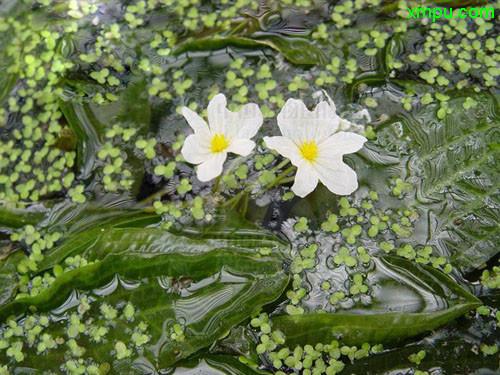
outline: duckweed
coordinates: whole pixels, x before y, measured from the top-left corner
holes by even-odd
[[[283,251],[280,272],[290,276],[290,285],[281,291],[283,297],[267,300],[266,312],[255,313],[247,326],[243,318],[233,324],[246,333],[237,347],[243,365],[280,374],[331,374],[367,370],[370,357],[385,350],[376,343],[352,345],[342,336],[328,343],[309,342],[288,346],[289,337],[273,327],[273,319],[279,315],[344,314],[380,306],[381,270],[387,259],[398,259],[447,280],[450,273],[457,288],[471,289],[484,305],[469,301],[476,314],[464,320],[479,326],[489,318],[494,324],[470,330],[494,333],[500,319],[496,306],[487,306],[490,290],[500,287],[499,267],[494,264],[497,228],[492,206],[496,192],[491,168],[495,160],[496,102],[491,94],[498,84],[498,39],[493,19],[452,19],[441,22],[406,18],[407,9],[415,5],[409,1],[343,0],[330,4],[306,0],[282,2],[170,0],[115,2],[38,0],[34,2],[12,2],[0,9],[1,72],[0,83],[0,244],[0,308],[46,297],[46,292],[85,267],[99,267],[99,260],[77,234],[93,224],[94,218],[119,208],[124,218],[135,209],[148,216],[117,225],[125,237],[134,228],[177,232],[217,223],[222,216],[237,224],[241,216],[288,239],[290,249]],[[180,115],[183,105],[207,117],[201,108],[220,91],[226,94],[229,110],[239,110],[247,103],[258,103],[265,120],[261,133],[277,135],[276,116],[289,98],[300,98],[309,106],[330,94],[336,101],[340,130],[362,134],[369,140],[361,151],[343,159],[358,175],[359,187],[355,193],[342,197],[318,191],[302,200],[291,191],[296,169],[255,138],[257,146],[250,156],[228,158],[221,178],[207,184],[197,180],[195,168],[184,160],[181,150],[189,130]],[[102,374],[116,371],[117,363],[129,364],[157,347],[169,347],[180,358],[194,358],[187,348],[200,336],[184,318],[166,318],[161,345],[152,334],[150,316],[131,300],[108,303],[108,294],[87,294],[83,280],[63,306],[44,315],[33,307],[17,317],[3,319],[0,325],[0,375],[36,366],[39,358],[61,358],[56,371],[74,374]],[[195,298],[205,282],[219,293],[207,297],[204,307],[233,302],[233,290],[273,290],[272,284],[244,284],[249,271],[238,273],[220,257],[221,272],[198,280],[185,273],[169,280],[169,288],[183,298]],[[252,248],[246,232],[236,240],[243,257],[250,247],[262,265],[275,255],[275,248],[267,243]],[[485,336],[484,343],[468,334],[464,345],[471,345],[488,367],[499,349]],[[434,349],[424,345],[409,356],[407,351],[399,368],[407,369],[409,363],[433,366]],[[209,347],[216,353],[221,342],[235,338],[232,331],[214,338]],[[113,281],[125,289],[145,280],[128,280],[118,273]],[[178,313],[193,314],[198,310],[179,297]],[[229,243],[223,230],[214,241],[223,253]],[[458,373],[464,369],[454,362],[443,372]],[[107,348],[103,356],[94,358],[93,346]],[[25,219],[38,212],[43,213],[43,221]],[[111,233],[104,218],[100,225],[103,233]],[[70,240],[72,252],[59,255]],[[73,212],[65,216],[61,208],[70,207]],[[114,250],[112,240],[105,251]],[[428,373],[414,368],[414,374]]]

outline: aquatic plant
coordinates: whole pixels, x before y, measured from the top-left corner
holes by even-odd
[[[297,195],[303,198],[314,190],[320,180],[331,192],[342,195],[349,195],[358,188],[356,173],[342,161],[342,155],[359,151],[366,140],[363,136],[347,132],[339,132],[334,134],[339,127],[340,119],[336,113],[334,103],[323,101],[318,104],[313,112],[310,112],[301,100],[288,99],[278,115],[277,119],[282,135],[278,137],[264,137],[265,144],[290,160],[297,168],[294,185],[291,190]]]
[[[237,155],[248,156],[256,145],[249,139],[256,135],[263,122],[262,114],[256,104],[247,104],[241,108],[239,112],[232,112],[226,109],[226,97],[222,94],[217,94],[210,102],[207,107],[208,123],[187,107],[183,107],[182,111],[184,116],[195,133],[187,137],[183,145],[181,152],[185,160],[194,164],[199,164],[196,170],[198,179],[203,182],[209,181],[221,174],[223,170],[223,165],[229,152]]]
[[[443,19],[436,22],[406,17],[416,1],[346,0],[336,1],[207,1],[191,0],[78,1],[22,0],[0,3],[0,373],[139,374],[180,372],[244,374],[430,373],[469,373],[481,368],[498,370],[499,289],[498,146],[498,30],[494,19]],[[453,8],[480,6],[477,1],[455,1]]]

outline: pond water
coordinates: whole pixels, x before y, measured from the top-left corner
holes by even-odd
[[[500,284],[499,119],[498,95],[500,24],[480,10],[498,9],[499,2],[429,0],[426,12],[417,1],[351,0],[212,1],[198,0],[0,0],[0,374],[421,374],[493,374],[499,371]],[[453,9],[453,17],[436,19],[436,9]]]

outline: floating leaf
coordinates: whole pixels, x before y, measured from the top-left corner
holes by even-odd
[[[300,315],[280,315],[272,318],[273,328],[282,331],[285,335],[289,346],[312,344],[319,342],[328,343],[335,339],[341,339],[346,345],[360,345],[365,342],[376,343],[383,343],[399,341],[434,329],[450,321],[479,306],[481,302],[443,273],[431,267],[417,264],[398,257],[386,257],[375,260],[377,272],[367,278],[372,278],[374,282],[374,304],[368,308],[356,307],[348,312],[328,313],[317,312]]]
[[[81,245],[75,245],[79,254],[88,261],[88,265],[60,274],[50,286],[34,297],[21,297],[0,307],[0,318],[36,311],[40,313],[51,311],[66,312],[68,317],[76,291],[89,297],[93,301],[90,311],[91,316],[98,316],[98,306],[105,304],[113,309],[126,303],[134,305],[135,319],[146,322],[150,329],[146,332],[150,338],[143,354],[160,368],[172,366],[175,362],[214,342],[231,328],[249,317],[262,306],[278,298],[288,283],[288,276],[282,270],[283,259],[281,253],[287,249],[280,241],[268,239],[259,240],[256,236],[246,239],[236,235],[210,239],[206,231],[203,239],[198,239],[193,230],[190,237],[176,235],[157,228],[109,228],[105,230],[95,228],[80,233]],[[118,368],[123,365],[132,366],[134,360],[128,351],[131,346],[130,331],[134,326],[118,319],[110,329],[102,345],[89,344],[88,338],[82,336],[77,342],[79,346],[85,348],[87,355],[100,363],[107,362]],[[53,337],[63,334],[67,323],[64,319],[52,324],[47,330]],[[57,362],[66,347],[49,351],[46,363],[49,369]],[[30,349],[22,365],[42,369],[37,356]],[[176,340],[164,333],[175,324],[182,324],[182,339]],[[267,256],[257,255],[257,248],[268,247],[273,251]],[[121,351],[116,360],[110,357],[116,344]],[[59,258],[75,254],[70,251]]]
[[[211,37],[192,39],[186,41],[177,47],[174,51],[174,55],[179,55],[186,52],[207,51],[217,50],[229,47],[234,47],[252,49],[265,47],[269,47],[279,52],[289,61],[294,64],[301,65],[322,65],[326,63],[327,59],[323,52],[311,42],[306,39],[285,37],[274,35],[266,35],[253,38],[239,36],[217,37]]]
[[[44,212],[36,211],[32,210],[14,209],[8,208],[4,206],[0,206],[0,229],[9,229],[19,228],[25,225],[29,224],[33,225],[37,223],[42,220],[44,216]]]
[[[16,251],[8,256],[8,258],[4,260],[0,260],[0,306],[1,306],[14,298],[17,290],[18,282],[17,265],[20,260],[24,258],[24,254],[20,251]]]
[[[383,147],[390,148],[396,145],[402,150],[408,150],[401,156],[404,164],[408,165],[412,172],[412,181],[417,188],[416,205],[435,219],[429,225],[430,241],[444,254],[451,254],[453,264],[466,270],[470,270],[479,266],[499,252],[498,245],[500,238],[500,222],[498,196],[498,170],[496,162],[500,156],[498,145],[500,133],[498,107],[497,99],[487,93],[448,93],[450,113],[443,121],[437,118],[439,104],[433,103],[411,114],[399,116],[391,120],[379,134]],[[479,104],[474,108],[464,109],[463,104],[469,96]],[[399,125],[404,135],[395,133]]]
[[[188,360],[190,361],[183,362],[176,368],[177,372],[175,373],[190,374],[219,375],[223,374],[228,375],[265,375],[271,373],[252,368],[244,364],[233,356],[220,354],[216,355],[211,354],[207,354]]]

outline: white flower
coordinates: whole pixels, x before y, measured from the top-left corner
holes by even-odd
[[[292,191],[300,197],[304,197],[313,191],[320,180],[331,192],[341,195],[349,195],[358,188],[357,174],[343,162],[343,155],[356,152],[361,149],[366,140],[363,136],[349,132],[337,132],[341,118],[336,114],[334,105],[330,104],[326,101],[321,101],[311,113],[301,100],[289,99],[278,115],[277,120],[282,136],[270,137],[263,137],[267,147],[275,150],[283,156],[289,159],[293,165],[297,167],[297,171]]]
[[[198,179],[203,182],[208,181],[222,174],[223,165],[229,152],[244,156],[249,155],[256,145],[251,139],[258,131],[263,121],[262,113],[256,104],[245,104],[239,112],[231,112],[226,107],[226,97],[222,94],[217,94],[209,103],[207,108],[208,124],[197,114],[188,108],[183,106],[182,113],[195,133],[188,136],[185,141],[181,151],[184,158],[187,162],[198,165],[196,169]]]

